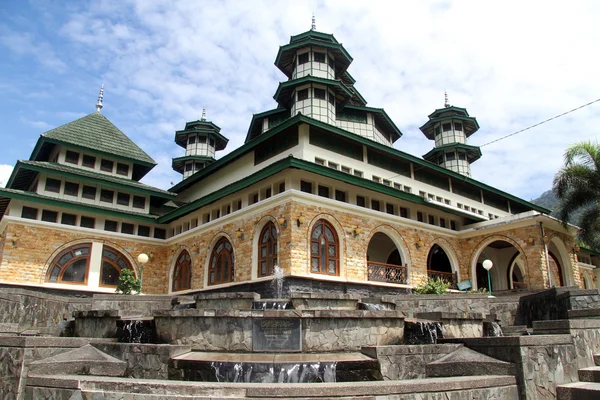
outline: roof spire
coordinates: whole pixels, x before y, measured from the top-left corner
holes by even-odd
[[[206,121],[206,108],[204,105],[201,118],[201,121]]]
[[[446,90],[444,94],[445,99],[445,103],[444,104],[445,108],[451,107],[450,106],[449,102],[448,97]]]
[[[311,31],[312,30],[316,30],[316,25],[315,16],[313,12],[312,17]]]
[[[100,111],[103,107],[103,92],[104,84],[102,84],[101,87],[96,105],[96,111],[100,112]]]

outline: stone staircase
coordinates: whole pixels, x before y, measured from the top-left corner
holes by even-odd
[[[578,369],[578,376],[580,381],[558,386],[557,389],[557,400],[595,400],[600,399],[600,354],[596,354],[594,357],[595,366]]]

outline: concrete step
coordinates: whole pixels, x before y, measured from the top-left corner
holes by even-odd
[[[578,372],[579,380],[583,382],[595,382],[600,383],[600,367],[598,366],[594,366],[592,367],[582,368],[578,370]]]
[[[576,382],[568,384],[557,386],[557,400],[596,400],[600,399],[600,383],[590,382]]]
[[[501,327],[504,336],[515,336],[530,335],[531,333],[531,329],[530,329],[525,325],[512,325],[505,327]]]

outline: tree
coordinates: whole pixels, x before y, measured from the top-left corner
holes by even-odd
[[[558,218],[565,223],[573,213],[582,210],[578,224],[580,228],[579,237],[586,246],[596,249],[600,249],[600,144],[591,142],[581,142],[573,145],[565,151],[564,165],[555,176],[553,184],[553,191],[560,200],[557,211]]]

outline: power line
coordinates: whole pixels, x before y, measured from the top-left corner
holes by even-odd
[[[515,135],[538,126],[573,112],[583,108],[600,101],[600,98],[580,106],[566,112],[560,114],[538,123],[505,136],[499,138],[479,146],[482,147],[499,141]]]

